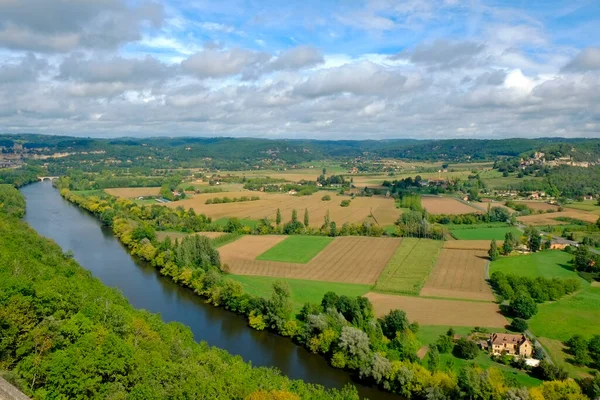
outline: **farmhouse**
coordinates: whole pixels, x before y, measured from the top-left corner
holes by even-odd
[[[569,240],[562,238],[553,238],[550,245],[550,249],[557,250],[563,250],[567,247],[569,246],[573,246],[577,247],[579,245],[577,242]]]
[[[515,334],[493,333],[488,340],[489,344],[489,347],[494,355],[499,355],[506,354],[522,356],[529,358],[532,354],[533,350],[533,346],[530,340],[523,334]]]

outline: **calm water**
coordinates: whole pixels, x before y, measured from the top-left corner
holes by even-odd
[[[347,373],[330,367],[324,358],[310,353],[290,340],[268,332],[259,332],[249,328],[244,317],[204,303],[203,299],[162,276],[151,266],[132,257],[108,228],[104,227],[91,215],[64,200],[50,182],[31,184],[21,189],[27,201],[26,221],[42,235],[52,239],[66,251],[73,250],[77,261],[105,284],[119,289],[134,307],[161,314],[163,320],[180,322],[190,327],[196,339],[226,350],[257,366],[275,367],[291,378],[300,379],[329,387],[340,388],[349,382],[358,387],[360,395],[372,399],[399,399],[399,397],[354,383]]]

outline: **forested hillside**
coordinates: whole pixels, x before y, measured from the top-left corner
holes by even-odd
[[[10,371],[4,376],[35,399],[164,399],[173,398],[212,399],[276,398],[295,399],[352,399],[358,396],[353,388],[342,391],[327,390],[298,381],[292,381],[271,369],[250,367],[241,358],[202,343],[196,343],[189,328],[177,323],[164,324],[158,315],[133,309],[122,295],[94,278],[51,241],[43,238],[17,218],[24,212],[24,200],[12,186],[2,185],[0,192],[0,229],[0,371]]]

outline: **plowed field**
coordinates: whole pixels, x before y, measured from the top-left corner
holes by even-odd
[[[449,249],[443,248],[439,256],[432,272],[420,293],[421,296],[426,296],[450,298],[473,300],[494,301],[494,297],[488,284],[485,279],[485,267],[488,261],[486,251],[478,250],[461,250]]]
[[[439,197],[422,197],[421,201],[423,207],[431,214],[453,214],[457,215],[459,214],[478,213],[482,212],[480,209],[467,205],[453,198]]]
[[[496,303],[473,302],[456,300],[447,300],[391,295],[370,292],[365,295],[372,302],[377,316],[382,316],[394,309],[400,309],[406,311],[409,321],[416,321],[422,325],[467,326],[471,327],[475,326],[496,327],[503,328],[508,323],[505,317],[501,315],[499,307]]]
[[[224,246],[219,249],[222,262],[229,266],[229,271],[234,274],[247,275],[270,276],[336,282],[374,284],[389,260],[394,253],[401,240],[393,238],[338,237],[308,263],[303,264],[256,260],[256,257],[284,239],[286,236],[245,236],[240,239]]]

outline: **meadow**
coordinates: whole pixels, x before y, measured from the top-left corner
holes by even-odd
[[[511,232],[513,233],[514,237],[519,238],[523,233],[516,228],[504,226],[506,227],[482,227],[480,228],[474,227],[470,229],[451,229],[450,232],[453,237],[459,240],[504,240],[506,233]]]
[[[506,274],[511,274],[533,278],[539,277],[550,278],[576,278],[577,274],[573,270],[570,262],[573,256],[563,251],[557,250],[548,250],[530,254],[501,257],[497,260],[492,262],[490,266],[490,274],[496,271],[500,271]]]
[[[260,255],[255,259],[259,260],[285,262],[298,263],[306,264],[334,240],[334,238],[318,236],[290,236],[284,240]]]
[[[228,275],[228,277],[241,283],[246,293],[266,298],[270,298],[273,287],[273,283],[280,281],[286,282],[290,288],[293,307],[293,312],[297,313],[305,303],[309,302],[314,303],[319,303],[325,293],[332,291],[339,295],[345,295],[351,297],[362,296],[370,290],[371,285],[328,282],[310,280],[282,278],[261,276]]]
[[[569,208],[578,210],[591,212],[595,214],[600,215],[600,207],[597,202],[596,200],[583,200],[585,201],[570,203],[565,205],[565,208]]]
[[[374,290],[380,292],[417,295],[420,291],[431,271],[444,242],[426,239],[404,238],[394,254],[377,280]]]

